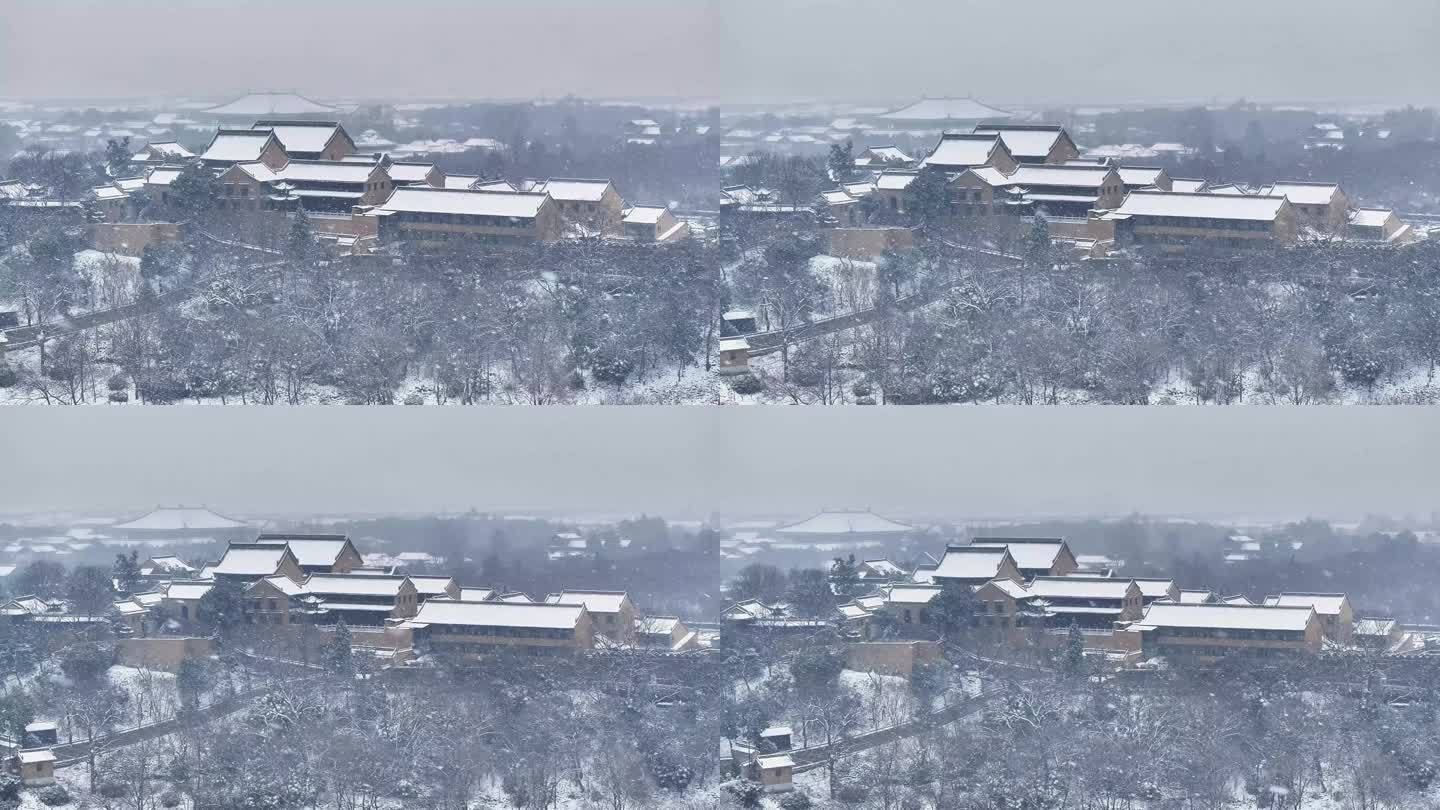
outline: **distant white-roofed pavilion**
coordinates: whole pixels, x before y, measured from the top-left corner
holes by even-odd
[[[945,123],[995,121],[1013,117],[1015,113],[994,107],[969,97],[951,98],[931,98],[927,97],[898,109],[881,114],[878,118],[889,121],[922,123],[926,122]]]
[[[827,539],[850,542],[891,539],[898,538],[914,530],[912,526],[883,517],[868,510],[825,510],[805,520],[776,529],[776,534],[787,539],[823,542]]]
[[[308,115],[331,114],[339,112],[338,108],[317,102],[295,93],[287,92],[257,92],[247,94],[230,102],[203,110],[204,114],[219,116],[233,116],[262,117],[286,115]]]
[[[191,542],[202,540],[239,540],[252,538],[256,532],[256,527],[248,523],[219,514],[203,507],[159,507],[140,517],[114,524],[107,528],[107,532],[118,537],[156,541]]]

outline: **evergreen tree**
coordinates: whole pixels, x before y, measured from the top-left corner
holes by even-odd
[[[789,582],[786,592],[786,598],[800,615],[815,618],[826,618],[834,613],[836,601],[830,581],[825,572],[819,569],[802,569],[790,571]]]
[[[124,596],[130,594],[135,588],[140,575],[138,560],[138,551],[132,550],[129,554],[117,553],[112,572],[117,592]]]
[[[1037,269],[1048,269],[1052,263],[1052,254],[1053,244],[1046,219],[1043,214],[1037,213],[1032,219],[1031,228],[1026,238],[1026,259]]]
[[[232,580],[219,579],[213,587],[202,596],[197,609],[197,620],[201,627],[224,636],[243,621],[243,602],[242,587]]]
[[[132,174],[132,156],[130,150],[130,136],[125,136],[119,139],[108,139],[105,153],[105,159],[107,171],[110,177],[124,177]]]
[[[203,224],[216,207],[222,191],[221,185],[213,172],[197,160],[187,164],[171,183],[170,188],[171,204],[175,213],[181,220]]]
[[[837,557],[833,559],[829,574],[836,597],[842,600],[854,599],[859,586],[857,567],[855,556],[852,552],[847,558]]]
[[[187,659],[182,662],[176,678],[176,687],[181,699],[182,707],[186,710],[192,710],[198,707],[199,694],[209,687],[211,681],[209,669],[203,661],[195,659]]]
[[[844,668],[845,655],[843,651],[821,646],[805,648],[795,654],[790,663],[790,671],[796,690],[802,694],[812,695],[829,693],[837,686],[839,677]]]
[[[854,159],[852,142],[848,139],[843,143],[836,143],[831,145],[827,161],[827,169],[832,180],[837,183],[847,182],[852,178],[854,170]]]
[[[932,618],[932,622],[937,625],[948,644],[964,644],[969,638],[977,624],[981,603],[967,584],[947,583],[942,588],[941,592],[931,601],[928,609]]]
[[[1078,677],[1084,674],[1085,669],[1084,656],[1084,641],[1083,636],[1077,624],[1072,620],[1067,635],[1067,641],[1061,667],[1063,673],[1071,677]]]
[[[307,262],[314,257],[317,245],[311,223],[302,203],[298,203],[292,219],[291,226],[287,239],[287,253],[295,260],[302,263]]]
[[[333,639],[327,644],[322,654],[321,666],[328,672],[345,677],[352,677],[355,672],[355,663],[352,644],[352,634],[342,617],[337,623]]]

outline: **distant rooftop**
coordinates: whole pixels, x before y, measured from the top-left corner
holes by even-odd
[[[1013,117],[1013,113],[988,105],[969,97],[963,98],[924,98],[902,108],[881,114],[880,118],[893,121],[969,121],[974,122]]]
[[[777,533],[784,535],[835,535],[858,534],[900,534],[914,530],[911,526],[879,516],[868,510],[847,511],[843,510],[826,510],[806,520],[776,529]]]
[[[114,524],[111,529],[126,531],[172,531],[236,529],[246,527],[246,523],[228,518],[201,507],[160,507],[143,516],[126,522]]]
[[[338,108],[322,104],[294,93],[278,92],[262,92],[248,94],[230,102],[203,110],[204,114],[224,116],[258,116],[322,114],[339,112]]]

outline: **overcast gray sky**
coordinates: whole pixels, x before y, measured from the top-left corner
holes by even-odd
[[[1112,0],[1097,4],[995,2],[991,0],[725,0],[721,67],[726,95],[735,98],[795,95],[970,96],[1002,103],[1256,97],[1310,99],[1433,100],[1440,96],[1434,79],[1440,75],[1440,3],[1430,0]]]
[[[275,408],[178,406],[142,408],[7,408],[0,416],[0,457],[6,462],[0,512],[65,509],[139,512],[158,504],[200,504],[235,513],[421,512],[443,510],[555,510],[705,516],[712,511],[802,514],[824,507],[866,507],[901,514],[960,517],[1148,513],[1246,517],[1358,517],[1367,512],[1427,514],[1440,506],[1440,428],[1433,409],[1396,407],[1300,408],[644,408]]]
[[[590,97],[643,96],[709,97],[715,95],[715,27],[708,0],[413,0],[380,3],[374,0],[0,0],[0,96],[130,97],[156,95],[224,96],[258,90],[292,90],[319,96],[513,98],[574,94]]]
[[[320,96],[513,98],[573,94],[594,97],[679,96],[744,100],[805,97],[878,98],[968,94],[997,103],[1083,102],[1244,97],[1434,102],[1440,73],[1440,4],[1432,0],[1111,0],[1099,5],[995,2],[991,0],[408,0],[402,4],[354,0],[0,0],[0,96],[64,96],[233,95],[251,90],[291,89]]]

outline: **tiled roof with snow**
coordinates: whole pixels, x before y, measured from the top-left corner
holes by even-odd
[[[622,603],[626,598],[626,591],[591,591],[567,590],[563,592],[548,594],[544,601],[549,604],[583,604],[591,613],[616,613],[621,609]]]
[[[1020,583],[1007,579],[997,579],[975,586],[976,591],[989,585],[993,586],[1013,599],[1022,599],[1026,597],[1027,593],[1024,585]]]
[[[893,191],[904,191],[918,176],[918,172],[914,171],[887,170],[881,172],[876,178],[874,186],[878,189]]]
[[[256,181],[262,183],[271,183],[279,181],[279,177],[275,170],[263,162],[257,161],[243,161],[235,164],[231,169],[240,171]]]
[[[1059,598],[1123,600],[1130,589],[1132,581],[1127,579],[1100,577],[1087,577],[1068,576],[1064,577],[1035,577],[1025,588],[1025,596],[1036,598]]]
[[[1190,193],[1136,190],[1129,193],[1114,214],[1140,216],[1154,216],[1273,222],[1285,203],[1285,198],[1236,195],[1232,196],[1201,193]]]
[[[443,187],[447,189],[470,189],[480,179],[480,175],[447,174],[444,181]]]
[[[680,618],[671,616],[647,616],[637,621],[637,632],[644,635],[670,635],[680,623]]]
[[[565,201],[599,202],[610,185],[610,180],[602,179],[551,178],[532,187],[530,191],[549,193],[555,200]]]
[[[434,165],[427,163],[417,163],[394,161],[387,168],[387,172],[392,179],[398,182],[423,182],[427,181],[429,173],[434,169]]]
[[[136,157],[148,156],[157,157],[162,159],[169,158],[185,159],[194,157],[194,153],[178,143],[173,141],[152,141],[137,153]]]
[[[117,178],[112,181],[116,187],[128,193],[131,193],[142,190],[146,182],[144,176],[136,176],[138,177]]]
[[[656,225],[669,208],[664,206],[644,205],[635,205],[625,210],[621,221],[632,224]]]
[[[971,542],[971,546],[985,548],[1008,548],[1017,566],[1022,569],[1049,569],[1056,561],[1065,547],[1064,539],[1033,538],[975,537]]]
[[[860,567],[866,568],[882,576],[902,576],[906,573],[904,569],[890,560],[881,558],[883,559],[869,559],[861,561]]]
[[[1143,618],[1136,623],[1142,630],[1163,627],[1233,630],[1272,630],[1302,632],[1306,629],[1314,612],[1311,608],[1273,607],[1246,605],[1207,605],[1156,603],[1147,608]]]
[[[356,596],[393,597],[399,593],[404,584],[410,578],[403,576],[350,575],[338,574],[310,574],[301,585],[305,593],[322,596]]]
[[[386,201],[376,208],[380,211],[411,212],[526,218],[535,218],[549,197],[544,193],[490,191],[464,191],[423,187],[397,187]]]
[[[1006,548],[949,547],[935,568],[922,567],[915,572],[914,579],[918,582],[947,578],[974,580],[989,580],[999,576],[1003,563],[1009,556]]]
[[[361,184],[367,182],[376,168],[375,164],[349,162],[311,160],[291,160],[274,172],[278,179],[287,181]]]
[[[574,629],[586,611],[582,605],[488,602],[467,602],[448,600],[428,600],[422,604],[413,621],[417,623],[495,627],[519,627],[561,629]]]
[[[1199,193],[1209,186],[1207,181],[1203,179],[1187,178],[1173,178],[1172,176],[1171,181],[1172,190],[1176,192]]]
[[[892,163],[908,163],[913,159],[899,147],[892,145],[867,147],[856,160],[857,165],[869,165],[873,162]]]
[[[112,184],[92,187],[90,191],[92,197],[97,201],[113,201],[126,199],[129,195],[123,190]]]
[[[998,136],[946,133],[941,138],[929,155],[920,162],[922,167],[934,166],[943,168],[948,167],[964,167],[984,165],[988,162],[993,151],[1001,146]]]
[[[1292,592],[1281,594],[1277,596],[1267,596],[1264,601],[1265,606],[1280,607],[1312,607],[1319,615],[1339,615],[1346,600],[1346,595],[1342,593],[1314,593]]]
[[[1157,167],[1122,167],[1116,169],[1123,183],[1128,186],[1144,186],[1155,185],[1165,170]]]
[[[1365,636],[1388,636],[1394,631],[1397,625],[1397,620],[1390,618],[1359,618],[1354,621],[1354,634]]]
[[[1330,203],[1332,199],[1340,190],[1338,185],[1331,183],[1323,183],[1288,181],[1262,186],[1257,193],[1267,196],[1283,196],[1289,199],[1292,203],[1310,205],[1325,205]]]
[[[251,130],[273,132],[287,151],[296,152],[317,153],[323,151],[330,141],[341,129],[338,123],[330,121],[320,122],[292,122],[268,120],[262,120],[253,124]]]
[[[225,104],[203,110],[207,114],[214,115],[262,117],[276,115],[297,115],[331,113],[338,112],[337,108],[325,105],[293,93],[251,93]]]
[[[182,173],[182,169],[175,167],[157,167],[146,174],[145,181],[146,185],[165,186],[169,185]]]
[[[513,184],[506,180],[500,179],[495,180],[479,181],[473,184],[473,190],[490,191],[518,191]]]
[[[200,157],[205,160],[232,162],[255,161],[259,159],[272,135],[267,131],[237,130],[222,129],[217,132],[215,137]]]
[[[454,582],[452,577],[440,575],[431,576],[413,575],[409,577],[419,594],[428,596],[444,594]]]
[[[1351,212],[1349,219],[1350,224],[1361,227],[1384,227],[1393,215],[1392,209],[1361,208]]]
[[[266,576],[275,574],[287,552],[285,547],[256,546],[237,544],[231,544],[221,559],[211,570],[213,574],[225,574],[241,576]]]
[[[1017,157],[1045,158],[1065,134],[1061,126],[1034,126],[978,125],[971,130],[976,134],[987,134],[998,135],[1012,154]]]
[[[1168,596],[1170,591],[1174,586],[1173,580],[1158,578],[1135,578],[1134,580],[1144,596],[1149,597],[1161,597]]]
[[[1104,166],[1057,165],[1027,165],[1018,166],[1007,178],[1007,185],[1036,186],[1054,186],[1088,188],[1098,188],[1111,177],[1112,168]]]
[[[269,534],[262,534],[255,540],[255,544],[282,546],[288,546],[300,565],[309,567],[330,566],[337,562],[348,541],[344,536],[316,536]]]
[[[143,615],[149,612],[147,608],[131,600],[113,602],[113,608],[118,615],[122,616],[132,616]]]
[[[171,582],[165,593],[166,599],[191,600],[197,600],[203,597],[213,587],[213,583],[187,582]]]
[[[897,604],[927,604],[943,591],[942,586],[932,585],[921,585],[897,584],[888,589],[886,595],[886,602]]]
[[[299,596],[305,594],[306,592],[303,586],[295,582],[286,576],[279,575],[264,578],[251,586],[251,589],[255,587],[262,581],[266,583],[288,596]]]

